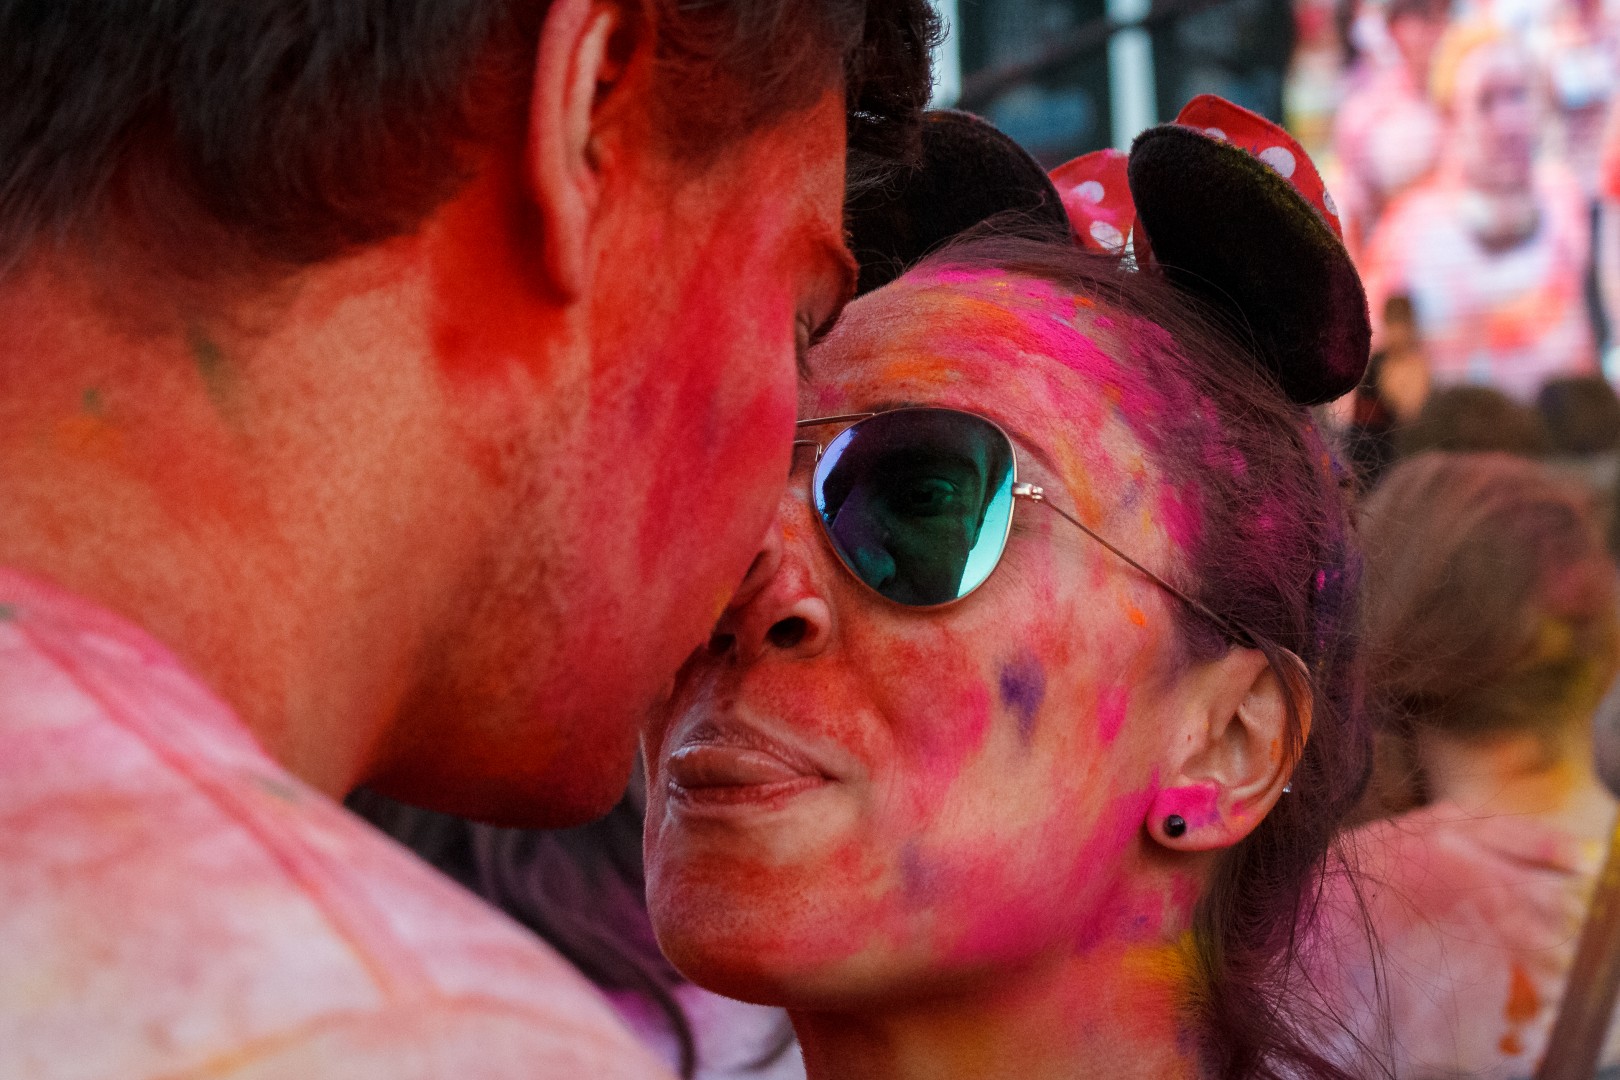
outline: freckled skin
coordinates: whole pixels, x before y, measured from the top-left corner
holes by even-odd
[[[840,568],[807,507],[807,464],[802,461],[782,500],[780,564],[769,581],[721,622],[741,643],[730,653],[697,657],[684,673],[672,709],[650,725],[647,848],[650,902],[662,946],[687,975],[726,994],[790,1007],[814,1077],[854,1074],[852,1059],[880,1075],[1027,1076],[1192,1074],[1180,1028],[1188,927],[1205,861],[1168,862],[1143,831],[1156,794],[1181,656],[1166,595],[1047,509],[1020,502],[1003,562],[978,591],[952,607],[922,613],[881,601]],[[1146,487],[1154,501],[1170,496],[1115,406],[1152,398],[1113,357],[1119,339],[1091,326],[1094,312],[1040,283],[958,272],[905,279],[858,302],[815,355],[801,415],[857,412],[896,402],[961,408],[993,418],[1015,437],[1019,474],[1148,565],[1166,573],[1180,554],[1170,533],[1116,495]],[[833,782],[778,807],[721,818],[695,815],[668,789],[667,758],[695,723],[723,715],[745,717],[821,751],[837,773]],[[808,603],[825,603],[826,634],[813,645],[770,649],[748,635]],[[909,1050],[933,1055],[934,1072],[899,1067]]]

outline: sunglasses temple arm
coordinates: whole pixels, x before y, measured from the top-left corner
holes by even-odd
[[[1041,489],[1032,485],[1020,485],[1014,493],[1046,506],[1072,524],[1124,562],[1161,587],[1220,630],[1236,643],[1248,648],[1258,648],[1258,643],[1254,634],[1246,628],[1223,617],[1147,568],[1060,507],[1046,500]]]

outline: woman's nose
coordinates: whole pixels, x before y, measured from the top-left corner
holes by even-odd
[[[795,507],[784,506],[782,514],[774,521],[740,588],[718,623],[707,647],[712,657],[732,656],[744,662],[753,662],[772,652],[801,658],[816,655],[825,647],[832,629],[830,607],[817,585],[807,544],[816,541],[814,522],[805,520],[802,503]]]

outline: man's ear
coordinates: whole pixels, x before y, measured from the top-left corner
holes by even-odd
[[[601,127],[606,105],[622,87],[631,68],[630,55],[649,44],[638,39],[638,23],[624,6],[607,0],[552,0],[545,16],[538,45],[528,120],[526,178],[543,225],[544,250],[542,263],[555,289],[567,301],[585,292],[591,239],[603,185]]]
[[[1183,727],[1175,737],[1147,823],[1148,831],[1157,843],[1176,851],[1207,851],[1231,846],[1243,840],[1270,811],[1288,784],[1311,723],[1311,700],[1302,665],[1281,679],[1259,650],[1235,648],[1221,658],[1196,668],[1182,703]],[[1298,711],[1299,738],[1291,737],[1289,719],[1290,698]]]

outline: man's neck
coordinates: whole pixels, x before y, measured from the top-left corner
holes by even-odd
[[[1068,1080],[1081,1076],[1170,1080],[1199,1076],[1184,1012],[1194,973],[1189,935],[1180,943],[1110,944],[1005,976],[971,990],[890,1007],[868,1006],[846,1012],[793,1011],[792,1018],[801,1043],[810,1080]]]
[[[453,541],[444,528],[458,507],[442,504],[431,517],[397,495],[410,484],[443,483],[430,441],[400,432],[386,445],[370,445],[392,411],[405,418],[430,388],[413,383],[411,330],[398,301],[410,278],[390,279],[385,251],[286,285],[271,308],[244,318],[189,318],[155,303],[135,323],[98,300],[91,271],[64,265],[35,269],[0,284],[0,563],[46,578],[132,619],[162,641],[233,708],[271,754],[304,779],[336,796],[356,782],[407,682],[410,659],[420,650]]]

